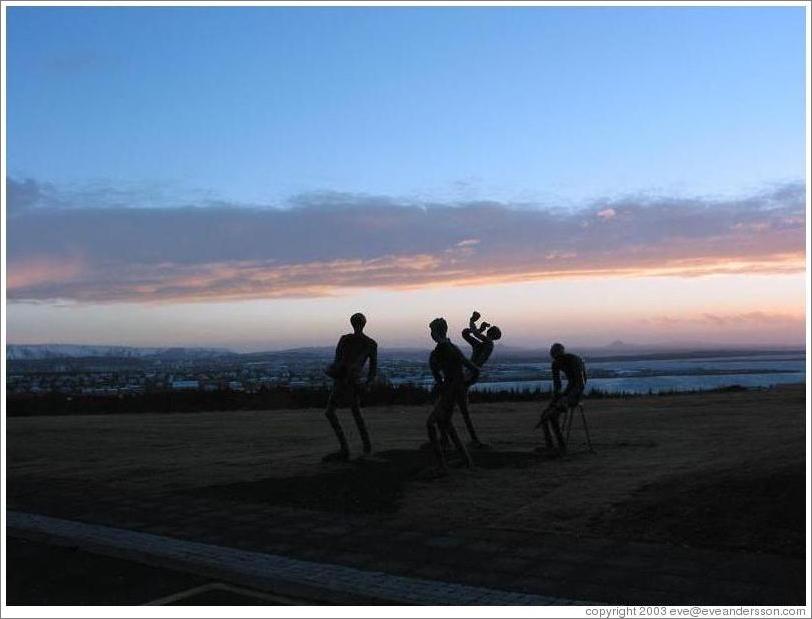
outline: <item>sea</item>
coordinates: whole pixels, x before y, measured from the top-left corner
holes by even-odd
[[[638,394],[710,390],[730,387],[765,388],[783,384],[806,383],[806,357],[804,353],[779,354],[767,355],[683,358],[675,359],[630,359],[594,360],[587,363],[588,379],[587,392],[592,389],[607,393],[619,393]],[[548,390],[551,386],[549,363],[530,364],[522,363],[515,366],[503,363],[494,371],[486,372],[483,381],[472,386],[473,391],[521,391]],[[510,376],[520,374],[522,378],[510,381]],[[535,369],[540,378],[532,378]]]

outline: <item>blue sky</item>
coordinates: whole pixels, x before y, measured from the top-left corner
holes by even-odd
[[[684,339],[791,342],[803,341],[805,196],[804,11],[803,7],[719,7],[295,8],[8,7],[7,12],[7,140],[9,341],[141,344],[209,344],[263,347],[319,342],[346,323],[344,313],[374,307],[393,342],[408,343],[422,336],[423,324],[445,309],[466,318],[473,303],[504,315],[503,332],[545,340],[589,334],[589,341]],[[259,316],[284,314],[285,330],[257,339]],[[615,291],[635,312],[583,297],[600,288],[605,299]],[[589,330],[559,320],[575,304]]]
[[[19,8],[8,11],[9,174],[61,183],[83,183],[93,179],[140,183],[241,201],[275,203],[300,192],[330,190],[414,197],[573,201],[642,191],[672,194],[736,194],[773,182],[802,178],[804,171],[804,41],[802,8],[410,8],[161,8]]]

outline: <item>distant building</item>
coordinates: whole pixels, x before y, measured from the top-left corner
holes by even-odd
[[[199,381],[195,380],[173,380],[170,387],[174,390],[195,390],[199,389]]]

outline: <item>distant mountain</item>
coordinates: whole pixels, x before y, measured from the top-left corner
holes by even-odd
[[[609,344],[604,347],[605,349],[612,350],[625,350],[630,348],[634,348],[636,346],[625,343],[621,340],[615,340]]]
[[[300,347],[268,352],[250,353],[248,354],[261,354],[265,355],[270,354],[276,354],[292,356],[292,355],[309,356],[321,356],[334,354],[335,350],[335,346],[332,347],[328,346],[313,346],[309,347]]]
[[[97,345],[46,344],[28,345],[15,345],[11,344],[6,346],[6,359],[11,360],[31,360],[63,358],[101,357],[178,359],[182,358],[201,359],[235,354],[231,351],[224,348],[191,348],[179,347],[156,348]]]
[[[244,353],[240,355],[240,359],[256,361],[267,359],[292,358],[304,359],[309,358],[327,359],[332,358],[335,353],[335,346],[327,346],[323,347],[303,347],[272,351],[267,351]],[[426,359],[434,346],[424,348],[394,347],[378,348],[379,357],[383,359]]]

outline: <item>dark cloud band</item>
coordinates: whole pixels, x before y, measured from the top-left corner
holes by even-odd
[[[413,204],[383,197],[330,193],[298,196],[282,209],[205,201],[198,206],[144,206],[145,195],[106,188],[71,193],[37,181],[8,179],[8,299],[13,300],[73,299],[87,302],[283,297],[325,295],[346,287],[416,287],[431,284],[530,280],[557,277],[660,274],[691,276],[722,272],[796,272],[804,269],[805,187],[801,184],[790,184],[738,200],[654,198],[601,201],[577,210],[487,202]]]

